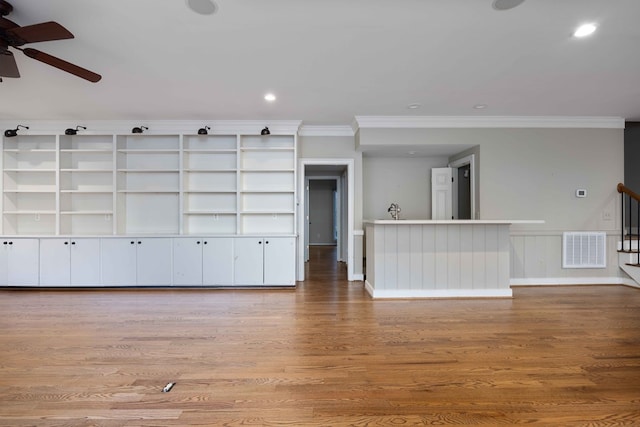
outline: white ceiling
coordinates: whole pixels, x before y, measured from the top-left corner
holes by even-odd
[[[495,11],[490,0],[216,0],[219,9],[215,15],[197,15],[187,7],[185,0],[11,0],[15,10],[8,18],[23,26],[54,19],[74,33],[76,39],[28,45],[100,73],[104,79],[95,85],[57,70],[14,51],[22,77],[0,82],[0,119],[195,120],[302,120],[304,125],[349,125],[356,116],[602,116],[640,120],[640,0],[528,0],[513,10]],[[595,36],[577,40],[570,35],[575,27],[588,20],[599,24]],[[272,90],[279,99],[271,105],[264,101],[263,95]],[[406,106],[417,102],[423,107],[412,111]],[[486,104],[487,108],[478,111],[473,105]]]

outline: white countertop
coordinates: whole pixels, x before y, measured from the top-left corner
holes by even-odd
[[[472,225],[476,224],[480,225],[499,224],[543,224],[545,220],[410,220],[404,219],[396,220],[390,219],[392,220],[364,220],[363,224],[384,225]]]

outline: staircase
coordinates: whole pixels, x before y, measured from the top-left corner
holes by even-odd
[[[640,223],[640,196],[620,183],[617,186],[617,190],[621,195],[621,225],[621,239],[618,245],[618,263],[621,269],[628,275],[640,286]]]
[[[640,284],[640,266],[638,263],[639,256],[638,255],[638,240],[626,240],[624,243],[624,249],[620,243],[618,245],[618,263],[621,269],[631,277],[636,283]]]

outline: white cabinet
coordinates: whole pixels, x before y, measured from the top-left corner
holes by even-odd
[[[172,272],[172,238],[148,238],[115,238],[101,239],[101,283],[106,286],[171,286]]]
[[[39,282],[38,277],[38,251],[39,243],[38,239],[10,239],[1,239],[0,252],[0,286],[37,286]]]
[[[173,238],[173,284],[179,286],[197,286],[202,285],[203,281],[202,268],[203,264],[202,255],[202,238]]]
[[[41,286],[100,286],[100,240],[96,238],[52,238],[40,240],[40,266],[39,273]]]
[[[263,252],[264,243],[262,238],[248,238],[235,238],[235,244],[234,269],[235,283],[239,285],[250,286],[257,286],[263,284]]]
[[[173,238],[173,257],[174,277],[173,284],[177,286],[229,286],[234,284],[233,275],[233,269],[234,239],[219,237],[197,238]]]
[[[136,240],[123,238],[110,238],[108,239],[101,239],[101,284],[105,286],[133,286],[137,285],[136,271],[137,267],[136,254]]]
[[[236,285],[255,286],[265,285],[272,286],[295,286],[295,237],[275,237],[253,238],[235,238],[235,248],[234,265],[235,281]]]
[[[234,238],[211,238],[204,240],[203,255],[203,285],[226,286],[234,284],[234,275],[233,262],[235,250]]]
[[[264,285],[295,285],[295,238],[279,237],[270,237],[264,239],[265,243],[264,248]]]

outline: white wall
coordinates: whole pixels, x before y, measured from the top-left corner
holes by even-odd
[[[392,129],[360,129],[360,146],[364,148],[384,144],[415,144],[424,146],[447,143],[479,145],[480,219],[543,219],[546,223],[535,228],[546,230],[619,230],[619,219],[603,221],[603,212],[608,209],[617,210],[616,185],[623,180],[624,160],[623,129]],[[574,196],[577,188],[588,189],[588,197],[580,200]],[[421,191],[417,183],[413,191]],[[522,226],[528,229],[532,226]]]
[[[358,143],[362,149],[387,144],[430,146],[428,145],[461,144],[477,145],[477,174],[479,190],[479,219],[526,219],[545,220],[543,225],[512,225],[512,256],[511,277],[528,284],[543,283],[557,278],[582,280],[586,277],[607,279],[624,276],[615,261],[616,243],[620,228],[619,201],[615,186],[624,180],[624,142],[623,129],[471,129],[458,128],[454,129],[360,129]],[[608,263],[605,269],[562,270],[561,249],[562,231],[604,231],[608,233]],[[365,180],[365,206],[375,205],[376,192],[369,190],[368,174]],[[417,182],[405,192],[424,192],[424,186]],[[588,198],[577,198],[574,191],[579,188],[588,190]]]
[[[413,157],[409,158],[393,157],[363,157],[363,177],[364,187],[363,202],[364,206],[363,215],[365,219],[391,219],[388,209],[391,203],[398,203],[401,209],[400,218],[405,219],[431,219],[431,169],[437,167],[446,167],[448,163],[447,157]]]

